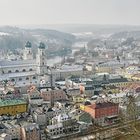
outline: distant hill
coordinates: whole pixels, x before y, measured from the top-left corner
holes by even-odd
[[[118,32],[129,31],[140,31],[140,26],[130,25],[114,25],[104,24],[106,25],[98,24],[51,24],[53,25],[49,24],[45,24],[47,25],[28,25],[20,26],[28,29],[33,28],[31,29],[39,28],[48,29],[52,29],[64,32],[73,33],[89,32],[93,32],[95,34],[101,34],[108,33],[110,34]]]
[[[66,49],[69,51],[72,45],[75,41],[75,36],[71,34],[58,31],[54,30],[40,29],[25,29],[14,27],[7,26],[3,27],[0,27],[0,49],[3,49],[8,50],[6,49],[14,50],[18,48],[23,48],[27,40],[31,42],[33,47],[36,48],[37,48],[38,43],[41,41],[45,43],[48,49],[47,51],[50,52],[53,50],[55,52],[56,50],[59,54],[59,51],[64,50],[65,50],[64,54],[67,50]]]
[[[131,38],[132,37],[136,39],[140,39],[140,31],[123,31],[125,32],[120,32],[112,34],[110,37],[110,38],[115,39],[120,39],[125,38],[123,39]]]
[[[123,46],[123,45],[130,46],[134,46],[134,41],[138,40],[136,41],[140,40],[140,31],[122,31],[124,32],[120,32],[114,33],[108,37],[109,38],[105,41],[99,38],[97,39],[93,39],[89,41],[87,45],[89,47],[87,48],[94,49],[96,47],[101,47],[101,48],[105,46],[106,44],[108,47]],[[120,41],[121,39],[121,43],[120,45]]]

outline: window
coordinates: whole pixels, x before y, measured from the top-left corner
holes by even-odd
[[[27,70],[24,69],[21,71],[25,72]]]
[[[36,79],[35,75],[33,78],[34,79]]]
[[[13,82],[16,80],[14,79],[10,80]]]
[[[17,72],[19,72],[19,70],[14,71]]]
[[[11,73],[11,70],[9,70],[8,73]]]
[[[19,78],[19,81],[22,81],[22,78]]]
[[[30,67],[29,71],[33,71],[32,67],[31,69]]]
[[[2,71],[2,74],[4,74],[4,71]]]
[[[26,77],[26,80],[29,80],[29,77]]]

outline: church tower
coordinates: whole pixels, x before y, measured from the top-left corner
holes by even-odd
[[[32,60],[33,59],[33,55],[32,50],[31,51],[32,46],[31,42],[27,41],[25,45],[24,54],[23,59],[26,60]]]
[[[46,56],[45,53],[45,44],[41,42],[40,43],[38,48],[38,52],[36,57],[37,67],[37,74],[42,75],[46,74],[47,72]]]

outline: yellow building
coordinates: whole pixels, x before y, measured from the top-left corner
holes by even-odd
[[[134,74],[136,75],[131,76],[131,79],[136,81],[140,81],[140,73],[138,74]]]
[[[106,92],[104,93],[114,93],[112,94],[116,93],[114,94],[119,93],[120,93],[120,89],[117,87],[113,85],[111,86],[112,85],[104,87],[107,89],[103,90]]]
[[[128,67],[124,69],[123,73],[121,74],[125,75],[123,76],[129,79],[136,80],[140,80],[140,73],[139,69],[140,69],[138,65],[130,65],[132,66],[128,66]]]
[[[76,103],[81,103],[85,101],[85,98],[80,96],[73,96],[73,102]]]
[[[129,86],[129,84],[130,86],[132,82],[131,81],[121,82],[122,81],[118,82],[111,83],[109,84],[120,88],[124,88]]]
[[[9,114],[10,115],[17,115],[15,114],[23,113],[27,111],[27,103],[25,101],[21,100],[17,100],[13,99],[15,100],[0,100],[0,115],[5,115]]]
[[[106,66],[102,67],[96,67],[95,69],[97,74],[98,73],[112,73],[113,71],[114,70],[110,67],[104,67]]]

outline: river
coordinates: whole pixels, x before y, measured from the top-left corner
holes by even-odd
[[[73,56],[74,52],[79,50],[80,48],[85,47],[87,48],[87,42],[81,41],[82,42],[77,42],[72,45],[72,54]],[[63,58],[59,56],[57,56],[53,58],[47,60],[47,64],[48,66],[52,66],[57,63],[60,63],[61,62]]]
[[[47,59],[47,64],[48,66],[52,66],[57,63],[60,63],[62,61],[62,57],[58,56],[55,57],[50,59]]]

